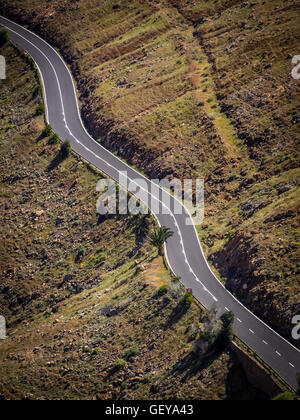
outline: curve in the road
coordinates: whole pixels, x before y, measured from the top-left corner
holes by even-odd
[[[295,390],[298,386],[295,373],[300,372],[300,352],[295,347],[264,323],[237,300],[222,284],[213,273],[206,259],[194,224],[187,225],[187,221],[193,219],[181,202],[182,215],[175,214],[174,209],[178,204],[176,198],[161,189],[153,194],[153,183],[100,145],[88,134],[81,119],[75,85],[71,74],[66,64],[57,51],[41,38],[19,25],[1,16],[0,22],[7,27],[10,32],[12,41],[30,54],[38,66],[43,81],[48,121],[62,140],[69,139],[75,152],[135,195],[150,208],[160,225],[169,227],[175,234],[168,242],[166,248],[166,254],[170,268],[176,275],[180,277],[185,286],[193,289],[194,296],[207,308],[215,307],[221,313],[232,311],[235,315],[235,330],[239,338],[253,350],[285,381]],[[160,212],[156,211],[159,204]]]

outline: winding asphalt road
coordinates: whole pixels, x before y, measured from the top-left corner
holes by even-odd
[[[42,76],[46,100],[48,121],[62,140],[70,139],[73,150],[109,177],[118,182],[120,177],[120,172],[127,172],[123,186],[128,189],[145,202],[152,211],[156,213],[155,208],[159,202],[163,211],[155,215],[161,226],[167,226],[174,232],[174,236],[167,243],[167,256],[169,264],[175,274],[181,277],[182,281],[187,288],[192,288],[194,296],[207,308],[215,307],[220,314],[231,310],[235,315],[235,330],[239,338],[253,350],[284,380],[294,389],[297,389],[296,373],[300,371],[300,352],[260,320],[231,295],[219,281],[211,270],[206,260],[194,225],[187,226],[186,220],[191,218],[186,209],[179,215],[174,214],[174,206],[179,204],[175,199],[166,192],[158,189],[157,193],[148,193],[147,189],[151,191],[151,181],[146,178],[131,168],[92,139],[85,129],[80,116],[75,86],[70,71],[58,53],[48,44],[35,34],[5,18],[0,16],[0,23],[8,28],[12,41],[30,54],[36,63]]]

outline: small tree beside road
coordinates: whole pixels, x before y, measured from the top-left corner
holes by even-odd
[[[233,313],[232,312],[228,312],[224,314],[223,314],[221,318],[222,323],[223,327],[220,333],[217,338],[216,343],[216,347],[219,351],[223,351],[229,347],[231,342],[233,341],[235,335],[233,327],[234,325],[235,317]]]
[[[51,137],[49,136],[53,135],[53,130],[52,128],[48,123],[43,131],[42,135],[44,136],[42,137]]]
[[[9,34],[8,30],[2,27],[2,29],[0,26],[0,47],[2,47],[8,42],[10,38],[9,39]]]
[[[70,141],[67,140],[62,144],[60,152],[62,160],[64,160],[68,158],[71,154],[72,150],[72,147]]]
[[[163,248],[168,239],[172,237],[174,233],[169,228],[165,227],[160,227],[162,228],[154,228],[154,230],[150,233],[149,238],[151,245],[156,246],[154,247],[158,248],[158,252],[160,256],[163,256]]]

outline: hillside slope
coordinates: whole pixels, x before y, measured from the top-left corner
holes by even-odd
[[[177,0],[121,2],[117,0],[27,1],[3,0],[0,9],[2,13],[28,25],[58,47],[71,66],[78,84],[84,120],[95,138],[100,138],[104,145],[153,177],[172,175],[184,178],[204,177],[206,182],[206,220],[199,232],[208,257],[228,287],[259,316],[287,339],[291,340],[291,318],[300,312],[299,249],[299,82],[291,78],[291,61],[299,42],[299,3],[295,0],[269,0],[262,2],[248,2],[240,0],[198,1]]]
[[[75,156],[53,166],[60,146],[51,143],[51,139],[41,136],[44,126],[43,118],[36,115],[36,110],[42,99],[37,74],[31,61],[10,44],[0,51],[7,59],[7,80],[0,82],[0,113],[1,117],[0,140],[0,203],[1,213],[0,268],[0,314],[6,316],[8,339],[0,341],[0,399],[93,399],[124,398],[145,399],[177,398],[200,399],[257,399],[266,397],[247,383],[243,370],[230,351],[206,354],[211,332],[206,313],[196,304],[187,300],[180,285],[172,279],[154,249],[146,241],[139,245],[141,238],[135,229],[140,220],[130,217],[98,218],[96,212],[96,183],[102,176]],[[140,226],[150,226],[153,222],[148,218]]]

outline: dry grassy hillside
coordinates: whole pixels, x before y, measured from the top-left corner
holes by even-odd
[[[69,1],[3,0],[0,7],[1,12],[29,26],[57,46],[71,66],[79,88],[83,117],[91,132],[109,148],[151,176],[205,177],[206,183],[206,220],[199,231],[208,256],[230,289],[263,319],[290,340],[291,318],[300,312],[299,245],[299,82],[291,78],[292,57],[299,52],[299,3],[295,0],[272,0],[249,2],[240,0],[196,1],[178,0],[148,1],[89,0]]]
[[[140,246],[141,234],[152,222],[150,218],[143,220],[132,217],[98,218],[96,212],[96,185],[101,176],[74,155],[55,166],[51,164],[57,155],[60,147],[41,134],[44,129],[44,119],[36,115],[36,110],[42,99],[36,71],[31,61],[12,46],[8,45],[0,51],[7,59],[7,80],[0,82],[0,215],[1,222],[0,245],[0,314],[6,316],[8,339],[0,341],[0,399],[106,399],[110,398],[153,399],[171,398],[224,399],[257,399],[266,397],[250,386],[241,367],[230,350],[207,352],[212,337],[207,315],[198,305],[186,298],[182,287],[172,279],[155,250],[145,240]]]

